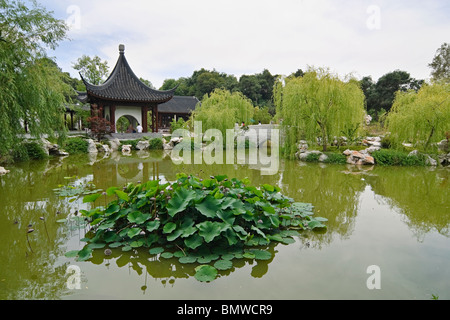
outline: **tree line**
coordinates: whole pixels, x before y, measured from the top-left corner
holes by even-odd
[[[76,98],[76,90],[85,91],[83,83],[60,69],[54,59],[48,57],[47,52],[56,48],[60,42],[66,39],[68,28],[64,21],[53,18],[53,13],[48,11],[35,1],[28,5],[19,0],[0,2],[0,156],[7,154],[19,144],[20,138],[19,134],[27,132],[36,137],[46,134],[53,136],[57,132],[57,137],[64,138],[66,129],[63,118],[66,106],[74,103]],[[231,93],[238,93],[260,110],[264,110],[272,116],[277,114],[281,105],[279,99],[280,95],[274,92],[274,88],[279,88],[281,76],[270,73],[266,68],[260,73],[238,77],[214,70],[202,69],[193,72],[192,76],[175,79],[166,79],[159,89],[166,90],[178,85],[176,95],[195,96],[201,100],[206,99],[217,90],[225,90]],[[380,77],[375,83],[369,75],[360,80],[350,79],[351,87],[363,91],[363,107],[366,112],[376,117],[390,111],[398,93],[418,92],[426,84],[424,80],[412,78],[407,71],[395,70]],[[433,84],[443,85],[438,91],[428,90],[435,96],[439,93],[440,108],[430,106],[430,110],[447,109],[449,93],[447,87],[450,82],[450,46],[445,42],[436,52],[435,56],[429,65]],[[91,83],[100,84],[109,74],[109,68],[106,62],[96,57],[83,56],[73,64],[73,68],[80,71]],[[321,84],[310,75],[303,81],[290,79],[302,79],[309,73],[299,69],[283,79],[293,87]],[[442,131],[438,135],[435,130],[448,130],[448,120],[444,120],[443,124],[438,126],[434,125],[431,137],[442,136]],[[327,80],[330,91],[343,85],[333,78]],[[357,96],[360,102],[360,96],[353,88],[345,97]],[[403,95],[402,105],[411,105],[407,101],[412,95]],[[427,94],[414,96],[416,100],[429,99]],[[332,132],[328,127],[319,125],[318,130]],[[408,112],[408,108],[397,107],[396,111]],[[310,102],[317,98],[313,95],[306,94]],[[152,88],[151,81],[140,79]],[[320,80],[328,78],[325,74]],[[305,101],[300,101],[297,108]],[[431,124],[434,119],[427,119]],[[351,130],[350,126],[342,129]],[[289,96],[287,88],[285,94]],[[422,104],[417,102],[417,107]],[[340,119],[341,115],[335,114]]]

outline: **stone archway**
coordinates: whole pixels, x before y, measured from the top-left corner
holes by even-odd
[[[137,126],[140,122],[134,117],[130,115],[123,115],[117,119],[115,126],[116,128],[116,132],[121,133],[127,133],[130,125],[131,125],[135,132]]]

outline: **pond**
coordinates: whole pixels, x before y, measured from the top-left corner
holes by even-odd
[[[119,153],[101,160],[85,155],[21,163],[8,167],[9,174],[0,177],[0,299],[247,299],[430,299],[434,296],[444,299],[450,299],[450,191],[449,170],[445,168],[368,166],[360,168],[345,165],[311,164],[281,159],[279,171],[273,175],[262,175],[256,166],[240,164],[208,165],[176,165],[159,150],[148,153],[125,156]],[[122,252],[119,247],[106,257],[102,249],[95,251],[90,261],[80,262],[64,256],[67,251],[82,249],[86,228],[72,223],[61,223],[61,219],[76,215],[79,210],[89,208],[80,200],[72,202],[55,194],[53,189],[68,183],[66,177],[75,177],[79,183],[90,182],[100,189],[156,178],[166,181],[175,181],[179,171],[203,177],[220,174],[240,178],[248,177],[254,186],[266,183],[280,186],[282,193],[299,201],[313,204],[315,214],[328,219],[326,232],[303,232],[290,244],[275,244],[268,247],[273,257],[269,260],[233,259],[233,269],[219,272],[218,278],[208,284],[194,279],[194,265],[182,265],[175,259],[163,259],[149,255],[148,250]],[[68,280],[75,275],[80,276],[80,286],[76,287]],[[34,231],[27,234],[29,224]]]

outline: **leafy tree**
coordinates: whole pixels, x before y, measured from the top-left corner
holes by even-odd
[[[8,153],[12,146],[17,144],[19,138],[17,135],[27,128],[29,133],[36,137],[44,133],[53,135],[56,129],[60,134],[64,132],[64,122],[61,116],[64,111],[64,102],[70,88],[63,80],[63,76],[59,69],[46,56],[46,49],[55,49],[60,41],[66,38],[67,27],[64,21],[54,18],[53,14],[34,1],[29,5],[21,1],[0,1],[0,27],[2,40],[0,43],[0,154],[4,155]]]
[[[190,86],[190,95],[196,96],[200,99],[206,95],[212,93],[216,89],[223,89],[233,91],[237,85],[237,80],[234,76],[219,72],[215,70],[210,71],[203,68],[201,70],[195,71],[191,77],[188,82]]]
[[[110,122],[103,117],[102,116],[103,110],[101,107],[99,108],[94,104],[92,111],[92,116],[86,120],[90,123],[91,135],[99,141],[101,141],[106,135],[110,135],[115,132],[115,125]]]
[[[432,61],[428,66],[432,69],[431,76],[434,81],[439,81],[450,82],[450,43],[443,43],[439,49],[437,49],[436,53]]]
[[[254,110],[254,114],[253,118],[255,122],[255,124],[258,124],[260,122],[263,124],[269,124],[272,119],[272,117],[270,113],[269,112],[269,108],[267,107],[255,107]]]
[[[235,92],[231,93],[229,90],[221,89],[216,89],[209,95],[204,97],[202,104],[193,111],[192,118],[196,121],[202,121],[202,130],[213,129],[217,129],[221,131],[224,137],[226,136],[226,129],[233,129],[236,123],[244,122],[247,124],[252,118],[254,113],[254,109],[251,101],[240,92]]]
[[[239,91],[241,91],[244,95],[250,99],[251,99],[257,106],[260,100],[261,102],[261,89],[262,89],[261,85],[259,81],[255,75],[242,75],[239,80]]]
[[[175,95],[186,96],[190,95],[191,94],[190,89],[187,78],[182,77],[177,80],[173,79],[165,79],[163,83],[159,90],[169,90],[174,88],[177,86],[176,90],[175,91]]]
[[[297,151],[297,144],[300,139],[307,139],[311,143],[315,144],[318,140],[324,151],[327,150],[328,143],[334,136],[338,136],[350,129],[359,127],[363,120],[364,114],[364,95],[356,79],[345,82],[325,70],[310,70],[301,77],[286,78],[284,86],[281,80],[276,83],[274,97],[278,117],[282,120],[282,127],[286,133],[285,146],[285,156],[292,158]]]
[[[266,68],[262,73],[251,75],[242,75],[239,80],[239,84],[237,88],[241,92],[250,99],[252,100],[253,104],[263,107],[268,107],[271,114],[275,112],[272,101],[273,87],[277,76],[273,76]]]
[[[155,89],[155,88],[151,82],[151,81],[148,80],[141,77],[140,76],[139,80],[149,87],[153,89]]]
[[[238,84],[237,78],[232,75],[228,75],[225,73],[221,73],[215,70],[210,71],[203,68],[202,69],[194,71],[191,77],[185,78],[179,78],[178,80],[172,79],[166,79],[160,89],[161,90],[168,90],[174,88],[177,84],[178,86],[174,94],[179,95],[195,96],[201,99],[206,95],[212,93],[216,89],[225,89],[230,91],[234,91]]]
[[[419,90],[424,81],[412,78],[408,72],[399,70],[395,70],[386,74],[379,78],[374,87],[369,90],[370,95],[368,97],[367,106],[368,110],[373,109],[377,111],[383,109],[387,111],[391,109],[397,91]]]
[[[390,110],[397,91],[406,91],[411,89],[415,90],[419,90],[424,81],[411,78],[409,73],[404,71],[397,70],[386,74],[379,78],[377,82],[373,81],[372,77],[368,76],[363,77],[359,82],[365,96],[365,105],[367,112],[375,118],[380,120],[380,116]]]
[[[109,74],[109,67],[107,61],[102,61],[100,57],[96,56],[92,58],[86,55],[81,56],[83,57],[78,58],[77,62],[73,63],[72,67],[80,72],[84,79],[86,79],[90,84],[98,85],[104,82]]]
[[[398,92],[393,106],[387,117],[386,123],[388,132],[391,132],[390,137],[391,145],[399,149],[404,142],[409,142],[421,147],[425,150],[429,149],[431,143],[440,141],[445,138],[446,131],[450,129],[450,84],[440,84],[436,83],[431,85],[425,85],[417,92],[410,90],[406,92]]]
[[[298,69],[298,70],[290,75],[290,76],[295,77],[301,77],[305,74],[302,69]]]

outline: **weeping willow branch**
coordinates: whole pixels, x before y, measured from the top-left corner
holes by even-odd
[[[422,148],[426,151],[431,147],[433,143],[438,142],[446,137],[444,133],[450,129],[450,84],[438,83],[430,85],[425,85],[418,91],[398,92],[394,101],[393,107],[389,113],[386,120],[387,130],[392,133],[390,139],[392,145],[397,148],[401,148],[403,143],[411,143],[417,147]]]
[[[325,152],[329,141],[334,137],[351,128],[357,128],[363,121],[364,113],[364,94],[355,80],[344,81],[321,69],[307,71],[303,77],[292,77],[285,79],[285,84],[277,83],[274,88],[274,102],[277,108],[278,118],[283,119],[282,125],[286,134],[284,152],[287,157],[293,158],[297,150],[298,141],[304,139],[315,145],[319,137],[322,147]],[[287,128],[296,128],[294,130]]]

